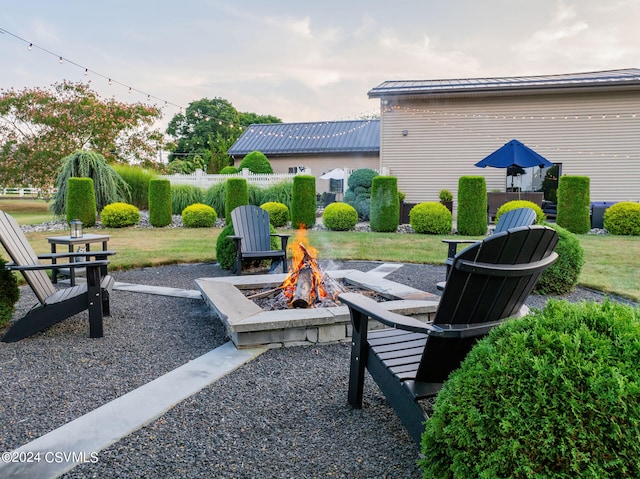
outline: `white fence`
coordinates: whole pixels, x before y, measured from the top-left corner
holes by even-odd
[[[237,177],[246,179],[248,183],[254,184],[260,187],[266,187],[280,182],[286,180],[292,180],[297,174],[289,173],[259,174],[251,173],[248,169],[244,169],[240,172],[236,174],[221,175],[217,174],[207,174],[199,169],[191,174],[181,174],[165,175],[160,177],[168,180],[173,184],[182,184],[191,185],[205,189],[216,184],[227,181],[230,178]],[[309,170],[305,170],[304,174],[310,174]]]
[[[16,188],[18,187],[8,188],[0,187],[0,196],[15,196],[19,197],[30,196],[40,196],[42,191],[41,189],[37,188]],[[49,195],[53,194],[57,191],[57,187],[52,189],[48,189],[44,191],[44,195]]]

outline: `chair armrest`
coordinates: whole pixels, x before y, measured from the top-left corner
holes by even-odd
[[[270,236],[273,237],[279,237],[281,242],[281,250],[286,251],[288,241],[291,236],[290,234],[275,233],[271,233]]]
[[[88,261],[69,263],[46,264],[30,265],[16,265],[13,263],[8,263],[5,265],[6,269],[18,271],[41,270],[55,270],[63,268],[81,268],[85,267],[87,268],[107,266],[110,262],[107,260],[98,260],[94,261]]]
[[[346,304],[350,309],[354,309],[365,315],[390,327],[420,333],[429,334],[433,329],[431,324],[423,322],[409,316],[404,316],[387,310],[383,308],[374,300],[358,293],[342,293],[337,296],[342,303]]]
[[[452,258],[456,255],[457,251],[457,246],[460,244],[474,244],[480,242],[479,240],[473,240],[451,239],[443,239],[442,242],[448,244],[448,258]]]

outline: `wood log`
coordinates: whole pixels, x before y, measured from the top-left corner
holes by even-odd
[[[313,287],[313,275],[312,268],[308,266],[304,266],[299,272],[296,284],[296,287],[291,306],[295,308],[308,308],[311,303],[311,295]]]

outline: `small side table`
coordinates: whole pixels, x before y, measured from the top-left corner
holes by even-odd
[[[57,245],[68,245],[68,252],[74,252],[74,247],[77,245],[84,245],[84,250],[80,249],[77,251],[90,251],[90,244],[95,243],[102,243],[102,250],[106,252],[108,242],[110,238],[110,235],[90,234],[83,234],[83,236],[78,238],[73,238],[69,235],[65,236],[55,236],[46,238],[51,246],[51,253],[56,253],[56,249]],[[75,273],[74,268],[71,268],[69,273],[71,286],[75,286]],[[57,284],[57,278],[58,272],[55,268],[52,273],[52,282]],[[51,263],[55,264],[57,260],[53,259]],[[73,262],[73,258],[71,257],[69,262]],[[106,271],[102,273],[106,275]]]

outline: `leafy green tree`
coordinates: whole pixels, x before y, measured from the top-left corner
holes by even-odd
[[[242,113],[237,111],[229,101],[221,98],[203,99],[191,102],[184,112],[174,115],[165,132],[175,138],[175,142],[172,148],[172,152],[169,156],[169,163],[178,159],[184,161],[193,156],[198,155],[203,158],[209,173],[217,173],[224,167],[229,165],[228,149],[239,137],[246,127],[254,123],[280,123],[281,120],[271,115],[263,116],[253,113]]]
[[[151,164],[154,160],[163,138],[161,131],[153,129],[153,123],[161,117],[161,111],[157,108],[139,103],[129,104],[110,99],[101,99],[87,84],[64,82],[55,84],[50,88],[26,88],[20,91],[12,89],[0,91],[0,175],[5,183],[43,187],[52,187],[64,158],[78,150],[91,150],[101,154],[109,161],[127,162],[131,160]]]

